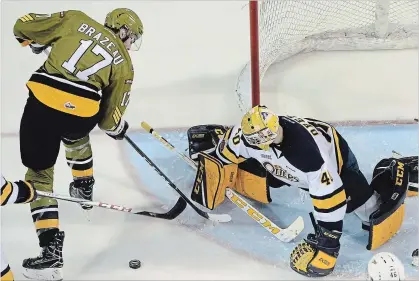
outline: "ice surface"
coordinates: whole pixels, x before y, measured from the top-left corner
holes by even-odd
[[[306,193],[295,188],[287,187],[279,189],[271,189],[272,204],[266,205],[255,202],[251,203],[279,226],[285,227],[291,223],[300,215],[304,218],[306,227],[302,234],[292,243],[281,243],[248,217],[232,203],[227,200],[221,206],[217,208],[216,213],[229,213],[233,219],[232,223],[215,225],[197,216],[190,208],[179,219],[179,223],[215,240],[227,247],[286,271],[291,271],[288,266],[290,253],[297,243],[309,233],[313,231],[308,213],[312,210],[311,201]],[[406,216],[402,227],[398,234],[388,243],[375,251],[365,250],[368,242],[368,233],[361,229],[361,221],[353,214],[347,215],[344,222],[344,234],[341,240],[341,248],[337,266],[331,278],[365,278],[367,262],[375,253],[383,251],[390,251],[400,258],[406,266],[407,276],[418,278],[418,271],[410,265],[412,251],[418,246],[418,198],[408,198],[406,202]],[[372,171],[376,163],[383,158],[392,156],[392,150],[396,150],[403,155],[417,155],[417,129],[416,125],[392,126],[337,127],[346,139],[357,157],[362,170],[370,182]],[[178,175],[183,175],[182,179],[178,178],[174,183],[189,196],[195,174],[188,166],[167,150],[157,141],[149,135],[143,134],[135,134],[135,140],[151,158],[169,177],[176,179]],[[149,168],[147,164],[127,147],[126,150],[149,192],[172,204],[177,197],[164,182],[158,176],[148,172]],[[187,146],[187,137],[180,137],[179,132],[174,132],[163,135],[182,152]]]
[[[32,1],[1,1],[1,18],[2,43],[1,52],[1,171],[10,180],[22,179],[26,171],[20,162],[18,133],[20,119],[27,96],[25,85],[32,72],[44,63],[44,54],[35,55],[27,48],[21,48],[11,32],[16,19],[29,12],[49,13],[70,9],[82,10],[101,23],[109,11],[117,7],[128,7],[138,12],[144,21],[145,31],[143,45],[140,51],[132,54],[136,76],[126,117],[130,124],[130,134],[173,180],[186,191],[194,176],[190,168],[145,134],[134,134],[143,120],[155,127],[183,127],[204,123],[232,124],[240,119],[241,113],[235,104],[234,87],[238,72],[249,58],[248,25],[248,10],[244,1],[90,1]],[[78,205],[60,201],[60,226],[66,233],[64,252],[65,263],[64,276],[68,280],[237,279],[257,280],[280,279],[304,279],[288,269],[287,261],[290,250],[296,243],[284,245],[273,239],[240,211],[227,202],[217,211],[230,213],[235,221],[230,224],[212,224],[196,216],[190,208],[175,221],[166,221],[95,208],[87,215]],[[408,51],[315,53],[302,55],[273,66],[268,72],[262,85],[262,102],[280,113],[300,115],[328,120],[417,118],[418,86],[417,49]],[[92,135],[95,178],[94,200],[159,211],[172,205],[178,196],[147,164],[122,142],[116,142],[101,133]],[[417,153],[417,135],[411,127],[396,127],[396,131],[381,127],[342,128],[354,147],[362,168],[368,174],[378,159],[391,155],[392,148],[404,154]],[[1,208],[1,236],[2,248],[18,280],[23,279],[21,265],[22,259],[39,254],[36,236],[28,206],[17,205]],[[256,205],[279,225],[288,225],[299,213],[305,216],[306,230],[299,240],[311,229],[307,218],[308,198],[295,190],[285,189],[275,191],[274,203],[267,207]],[[336,276],[355,269],[365,272],[365,260],[372,254],[365,251],[365,233],[358,230],[358,224],[345,239]],[[410,239],[417,232],[412,223],[418,219],[409,213],[417,204],[417,199],[408,199],[408,215],[401,232],[385,249],[403,252],[404,263],[418,243]],[[71,177],[62,149],[55,170],[55,192],[67,194]],[[185,131],[178,131],[173,134],[165,134],[177,147],[186,148]],[[139,270],[129,269],[128,261],[135,258],[141,260],[143,265]],[[417,272],[407,265],[408,274],[417,278]],[[352,247],[360,253],[347,254]]]

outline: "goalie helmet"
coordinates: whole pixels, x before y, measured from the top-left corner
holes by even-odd
[[[268,150],[270,144],[277,138],[280,127],[277,115],[270,110],[265,106],[258,105],[254,107],[249,111],[245,114],[241,122],[241,127],[243,135],[247,142],[251,145],[256,146],[264,150]]]
[[[372,257],[368,264],[368,272],[369,280],[405,280],[404,266],[401,262],[396,256],[391,253],[387,252],[382,252],[377,254]]]
[[[124,43],[128,50],[138,51],[140,47],[142,40],[143,28],[143,24],[141,20],[137,14],[133,11],[129,9],[123,8],[118,8],[108,13],[105,19],[105,26],[111,29],[116,33],[118,33],[120,38]],[[134,47],[133,49],[132,44]]]

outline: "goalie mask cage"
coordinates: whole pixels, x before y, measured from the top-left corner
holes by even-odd
[[[418,20],[419,0],[265,0],[265,1],[249,1],[250,35],[250,47],[251,51],[250,60],[241,71],[236,83],[236,94],[239,106],[243,114],[253,106],[260,104],[260,83],[271,64],[282,61],[297,54],[315,51],[372,50],[388,50],[418,48]]]

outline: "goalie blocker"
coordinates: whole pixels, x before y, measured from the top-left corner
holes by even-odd
[[[380,161],[375,167],[373,173],[373,178],[370,186],[380,195],[378,209],[370,214],[368,223],[363,223],[362,228],[369,231],[369,239],[367,247],[368,250],[375,250],[386,242],[397,233],[401,226],[404,218],[405,206],[405,201],[409,180],[409,167],[399,159],[389,158]]]

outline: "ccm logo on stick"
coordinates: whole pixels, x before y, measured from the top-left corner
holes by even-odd
[[[235,195],[233,193],[231,199],[238,207],[242,208],[240,209],[245,209],[248,214],[256,221],[272,233],[277,235],[280,231],[280,229],[276,227],[272,226],[271,222],[268,220],[261,214],[256,210],[248,206],[248,204]]]

